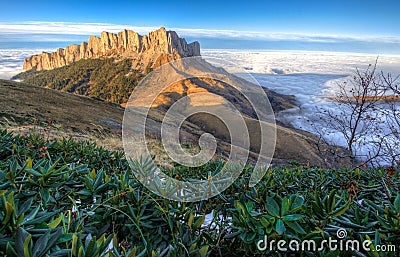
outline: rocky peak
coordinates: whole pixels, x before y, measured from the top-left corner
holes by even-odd
[[[74,44],[66,47],[65,49],[61,48],[52,53],[43,52],[42,54],[32,56],[24,60],[24,70],[30,70],[34,68],[38,71],[43,70],[49,70],[67,65],[78,60],[83,59],[104,57],[131,58],[136,60],[138,67],[146,67],[153,64],[162,57],[162,59],[174,59],[200,55],[200,44],[196,41],[188,44],[185,39],[179,37],[177,33],[173,31],[167,31],[163,27],[155,31],[151,32],[147,35],[142,36],[135,32],[130,30],[125,30],[116,34],[108,32],[102,32],[100,37],[90,36],[87,42],[83,42],[79,45]],[[165,57],[167,54],[168,58]]]

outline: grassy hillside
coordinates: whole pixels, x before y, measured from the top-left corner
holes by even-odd
[[[70,137],[94,141],[103,146],[114,149],[122,149],[121,134],[121,128],[124,110],[118,105],[87,97],[17,82],[4,80],[0,80],[0,127],[22,134],[36,131],[54,138]],[[347,159],[333,160],[321,154],[316,147],[317,140],[311,134],[285,127],[277,124],[277,141],[273,163],[282,165],[292,161],[322,166],[333,163],[337,165],[349,163]],[[193,148],[197,148],[197,140],[205,131],[215,134],[219,140],[218,153],[220,157],[229,156],[230,144],[228,132],[212,117],[199,114],[184,122],[181,132],[191,140],[186,142]],[[165,114],[164,110],[155,109],[150,113],[151,119],[148,120],[149,130],[149,142],[155,153],[160,160],[165,160],[165,153],[159,142],[160,125]],[[245,118],[251,132],[251,139],[254,144],[250,150],[254,151],[251,156],[256,159],[260,132],[255,120],[250,118]]]
[[[51,136],[57,135],[67,137],[81,138],[95,140],[99,138],[106,138],[117,137],[121,132],[122,119],[124,110],[118,105],[109,103],[91,98],[35,86],[24,83],[20,83],[4,80],[0,80],[0,128],[6,128],[23,134],[35,130],[39,130],[44,133],[51,131]]]
[[[24,136],[15,136],[0,130],[0,256],[191,256],[279,256],[291,254],[306,256],[360,256],[395,256],[396,252],[336,251],[329,253],[326,247],[320,251],[280,252],[276,249],[263,251],[257,250],[257,242],[267,234],[269,240],[312,239],[319,244],[329,237],[337,239],[336,233],[339,228],[346,230],[348,240],[372,240],[372,248],[378,244],[397,245],[400,240],[400,173],[398,168],[362,170],[330,170],[298,166],[270,169],[260,183],[254,188],[247,187],[252,168],[247,167],[237,181],[221,194],[207,201],[183,204],[161,198],[147,190],[135,179],[122,152],[108,151],[89,142],[79,142],[71,140],[48,140],[35,134]],[[178,179],[185,180],[196,177],[204,179],[221,168],[223,163],[213,162],[201,167],[191,168],[177,166],[164,172]]]

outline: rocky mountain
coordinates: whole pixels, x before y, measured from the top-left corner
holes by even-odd
[[[180,38],[175,31],[167,31],[163,27],[155,31],[151,32],[147,35],[142,36],[135,32],[130,30],[125,30],[115,34],[108,32],[102,32],[100,37],[90,36],[87,42],[83,42],[79,45],[74,44],[66,47],[65,49],[61,48],[52,53],[43,52],[43,53],[29,57],[24,60],[24,70],[36,69],[36,71],[49,70],[65,66],[82,59],[105,57],[130,58],[136,61],[137,69],[144,69],[149,66],[160,64],[159,62],[165,62],[169,60],[183,57],[200,56],[200,44],[196,41],[188,44],[184,38]]]

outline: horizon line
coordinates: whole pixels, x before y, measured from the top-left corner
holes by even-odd
[[[359,42],[368,42],[400,44],[400,36],[374,35],[346,35],[299,32],[268,32],[241,30],[211,29],[187,28],[172,27],[165,29],[175,31],[180,35],[186,37],[215,38],[242,39],[241,38],[265,41],[279,41],[283,40],[294,41],[300,41],[316,43],[331,43],[350,42],[354,41]],[[58,22],[36,21],[22,21],[20,22],[0,22],[0,34],[32,34],[63,35],[73,35],[80,36],[98,34],[104,31],[115,33],[125,29],[132,30],[138,33],[148,33],[164,26],[137,26],[118,24],[106,23],[84,22],[80,23],[76,22]]]

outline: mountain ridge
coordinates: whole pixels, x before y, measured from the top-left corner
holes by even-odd
[[[65,48],[59,48],[54,52],[50,53],[46,52],[26,58],[24,61],[23,69],[27,71],[34,69],[37,71],[46,70],[50,70],[68,65],[79,60],[84,59],[106,57],[126,57],[133,58],[142,69],[148,66],[152,66],[161,55],[169,55],[173,57],[168,59],[175,59],[194,56],[200,56],[200,44],[196,41],[188,44],[184,38],[180,38],[176,32],[172,31],[167,31],[163,26],[159,29],[151,32],[147,35],[142,36],[131,30],[124,30],[116,34],[109,32],[103,31],[99,37],[94,36],[90,36],[87,42],[83,42],[79,45],[75,44],[70,45]]]

